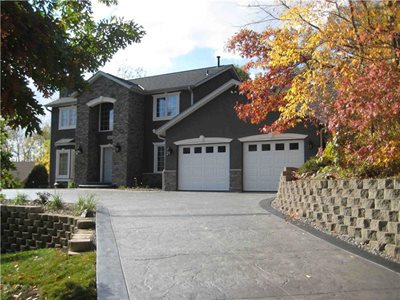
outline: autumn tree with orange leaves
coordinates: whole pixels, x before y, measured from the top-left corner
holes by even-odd
[[[270,112],[280,111],[280,116],[274,123],[261,127],[263,132],[279,132],[293,127],[300,123],[312,123],[322,125],[327,129],[338,153],[338,165],[348,170],[354,175],[372,176],[381,175],[396,175],[400,173],[400,1],[354,1],[326,0],[301,3],[300,1],[280,1],[281,11],[280,15],[275,15],[260,5],[270,19],[280,20],[280,27],[267,26],[261,33],[244,28],[229,40],[228,49],[250,60],[244,68],[259,70],[255,77],[242,83],[239,90],[248,98],[246,103],[238,103],[235,108],[239,117],[244,120],[256,124],[262,123]]]

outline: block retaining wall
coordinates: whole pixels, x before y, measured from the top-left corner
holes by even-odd
[[[373,179],[315,180],[311,179],[301,180],[294,180],[292,173],[293,169],[289,168],[281,175],[279,187],[275,203],[282,210],[308,219],[331,232],[352,237],[357,241],[367,245],[374,250],[383,251],[396,260],[400,262],[400,224],[399,220],[400,202],[400,178]]]
[[[68,243],[77,225],[77,221],[81,218],[63,215],[56,215],[43,213],[43,208],[38,206],[22,206],[0,205],[1,213],[1,253],[28,250],[32,250],[40,248],[68,248]]]

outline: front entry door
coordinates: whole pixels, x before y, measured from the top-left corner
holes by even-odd
[[[104,183],[112,183],[112,147],[102,147],[102,153],[101,157],[102,161],[101,166],[101,181]]]

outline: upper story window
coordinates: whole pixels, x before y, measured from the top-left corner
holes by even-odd
[[[114,107],[113,103],[103,103],[101,104],[100,105],[100,112],[99,131],[111,131],[113,130],[114,116]]]
[[[153,120],[167,120],[171,119],[179,113],[179,92],[174,94],[154,95],[153,98]]]
[[[72,129],[76,128],[76,106],[70,106],[68,107],[61,107],[59,110],[59,129]]]

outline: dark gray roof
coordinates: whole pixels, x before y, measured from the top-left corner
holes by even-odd
[[[66,106],[74,104],[77,102],[75,98],[67,97],[62,97],[45,105],[47,107],[53,107]]]
[[[209,79],[227,70],[233,66],[231,65],[224,65],[226,66],[204,68],[159,75],[151,76],[129,80],[129,81],[137,84],[144,88],[145,91],[168,90],[175,88],[191,86],[196,86]]]

